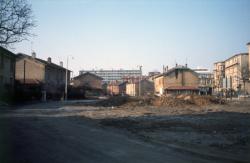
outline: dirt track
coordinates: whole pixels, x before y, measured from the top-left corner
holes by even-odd
[[[168,162],[249,162],[250,158],[250,101],[246,102],[235,102],[224,105],[212,105],[204,107],[190,106],[178,108],[166,107],[144,106],[128,105],[113,107],[100,107],[65,104],[54,103],[25,106],[19,108],[15,110],[2,110],[0,113],[0,125],[1,129],[0,140],[2,145],[0,149],[1,153],[0,158],[1,163],[5,161],[26,163],[33,162]]]

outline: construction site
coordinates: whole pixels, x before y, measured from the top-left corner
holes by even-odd
[[[1,146],[0,151],[4,151],[1,157],[3,161],[10,162],[51,162],[77,162],[81,161],[90,162],[142,162],[167,162],[165,161],[175,162],[249,162],[250,140],[250,99],[234,100],[229,100],[217,98],[210,96],[186,95],[180,95],[178,96],[148,97],[137,98],[125,97],[112,97],[102,100],[69,101],[64,103],[54,102],[24,105],[14,109],[2,109],[0,117],[0,127],[6,132],[1,132],[0,136]],[[9,150],[2,150],[7,146]],[[52,152],[54,157],[50,157]]]

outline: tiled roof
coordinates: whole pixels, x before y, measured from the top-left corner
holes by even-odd
[[[185,66],[178,65],[177,67],[174,67],[170,69],[166,72],[156,76],[155,78],[161,77],[162,76],[166,76],[175,71],[176,70],[186,70],[191,71],[196,74],[198,75],[198,73],[197,73],[191,69]]]
[[[34,58],[28,55],[22,53],[18,53],[17,56],[20,57],[27,57],[25,58],[33,59],[43,64],[54,67],[55,68],[66,70],[67,69],[54,63],[50,63],[46,61],[39,58]],[[68,71],[70,71],[69,69]]]
[[[78,75],[79,76],[74,77],[74,79],[79,79],[77,78],[83,77],[87,75],[91,75],[95,77],[101,79],[99,80],[103,80],[103,78],[95,74],[88,72],[86,72],[86,73]]]

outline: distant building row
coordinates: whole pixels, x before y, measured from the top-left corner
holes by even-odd
[[[101,77],[96,74],[90,73],[91,72],[86,72],[72,79],[71,84],[74,87],[91,87],[91,90],[96,92],[97,91],[102,89],[104,94],[115,95],[126,95],[133,96],[155,94],[162,95],[167,93],[176,94],[184,93],[189,94],[212,94],[213,74],[206,69],[196,69],[192,70],[186,66],[175,65],[177,66],[170,69],[166,68],[163,73],[151,72],[149,76],[145,77],[146,76],[136,77],[132,76],[129,78],[123,78],[123,80],[116,80],[107,82]],[[97,94],[93,93],[91,94]]]

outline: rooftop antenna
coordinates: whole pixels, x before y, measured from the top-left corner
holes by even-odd
[[[186,61],[185,65],[187,68],[188,63],[187,62],[187,58],[186,56],[186,59],[185,63]]]

